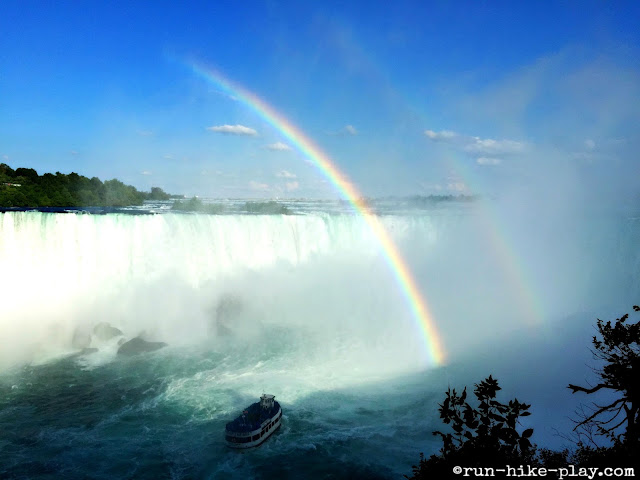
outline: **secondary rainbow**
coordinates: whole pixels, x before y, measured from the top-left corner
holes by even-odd
[[[356,188],[321,149],[295,126],[266,102],[253,93],[229,80],[216,70],[193,61],[187,64],[197,75],[214,84],[231,97],[240,101],[277,130],[311,161],[315,164],[324,175],[361,215],[382,247],[386,260],[397,280],[403,294],[408,303],[424,337],[431,361],[435,364],[442,364],[446,358],[440,337],[432,317],[411,273],[401,254],[377,216],[373,213]]]

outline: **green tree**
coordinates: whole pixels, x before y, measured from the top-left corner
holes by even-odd
[[[37,181],[38,177],[38,175],[37,171],[31,168],[17,168],[15,171],[15,176],[22,177],[31,181]]]
[[[125,185],[124,183],[116,179],[112,179],[104,182],[105,192],[105,200],[107,205],[114,206],[120,206],[141,205],[144,200],[144,195],[132,186]]]
[[[182,201],[177,200],[173,203],[172,208],[174,210],[193,212],[201,212],[204,208],[203,202],[197,197],[195,196],[190,199]]]
[[[168,200],[172,197],[171,196],[158,187],[152,187],[150,193],[146,195],[147,199],[150,200]]]
[[[4,163],[0,163],[0,176],[4,176],[11,177],[11,179],[14,175],[14,170],[8,165]]]

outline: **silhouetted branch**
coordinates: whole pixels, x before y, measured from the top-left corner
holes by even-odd
[[[569,384],[568,388],[572,390],[572,393],[581,392],[583,392],[589,394],[593,393],[603,388],[612,388],[607,385],[603,384],[599,384],[593,388],[589,389],[571,384]]]

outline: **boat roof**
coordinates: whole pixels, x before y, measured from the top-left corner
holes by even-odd
[[[278,402],[274,402],[273,408],[268,409],[262,408],[259,402],[255,402],[243,411],[247,413],[242,414],[232,421],[226,424],[226,430],[232,432],[248,432],[259,429],[262,423],[273,416],[277,412],[280,407]]]

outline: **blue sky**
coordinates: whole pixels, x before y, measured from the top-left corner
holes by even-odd
[[[75,172],[104,179],[116,177],[145,190],[155,185],[172,192],[218,197],[338,197],[330,183],[289,141],[247,107],[193,73],[187,66],[189,58],[210,65],[278,110],[326,152],[365,195],[493,193],[544,186],[554,190],[636,191],[639,185],[640,115],[640,8],[638,2],[190,2],[44,2],[8,0],[0,4],[0,160],[14,167],[29,166],[41,172]]]

